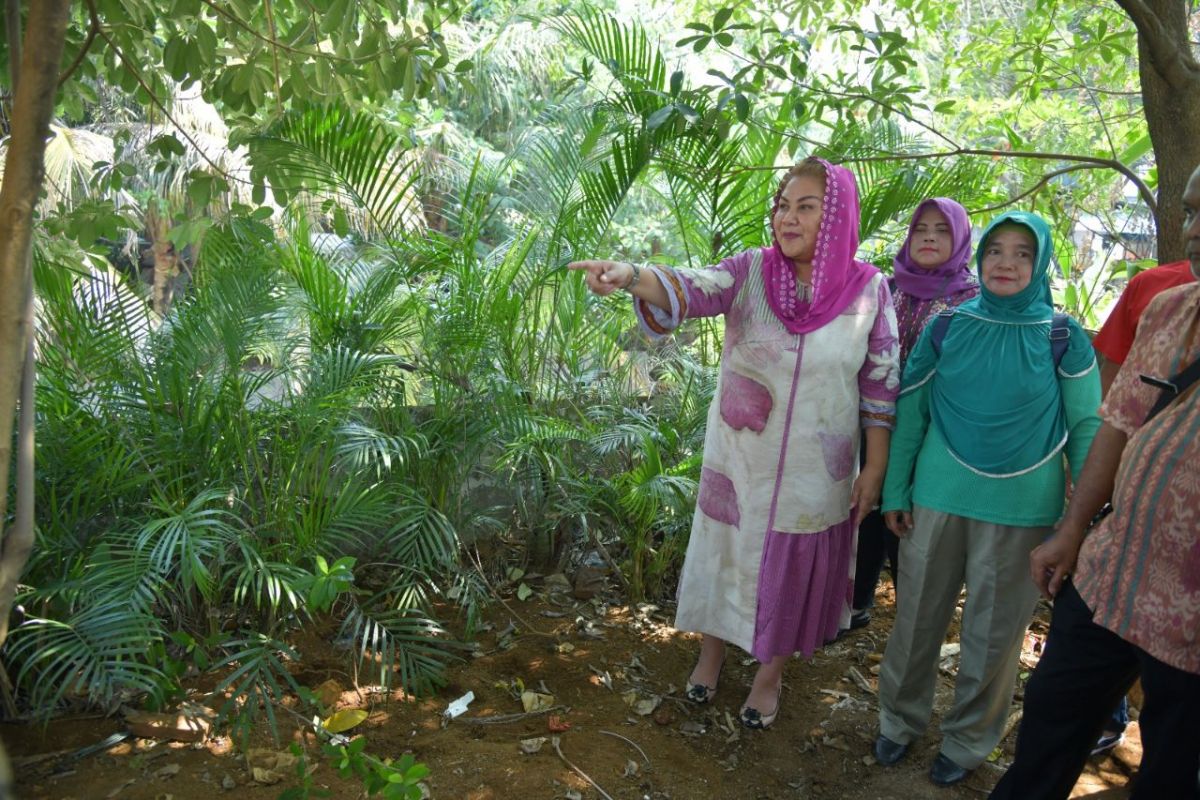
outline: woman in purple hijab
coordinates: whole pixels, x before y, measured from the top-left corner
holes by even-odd
[[[687,683],[687,698],[701,704],[714,699],[728,641],[751,653],[760,663],[739,717],[745,727],[763,729],[777,718],[784,665],[796,651],[808,657],[849,621],[854,537],[859,515],[876,506],[886,459],[898,382],[896,322],[887,283],[877,269],[854,258],[858,243],[859,207],[854,176],[844,168],[811,158],[788,171],[780,182],[771,210],[772,246],[748,250],[702,270],[604,261],[576,262],[592,291],[603,296],[622,288],[631,292],[642,329],[651,337],[665,336],[688,317],[725,315],[725,333],[718,387],[709,411],[698,500],[678,592],[677,629],[702,633],[700,657]],[[867,461],[859,472],[859,438],[866,438]]]
[[[917,339],[927,323],[941,311],[954,307],[978,294],[979,289],[970,265],[971,249],[971,228],[966,210],[954,200],[939,197],[924,200],[913,214],[905,241],[893,261],[892,295],[898,323],[900,347],[899,355],[901,371]],[[862,521],[858,534],[851,629],[868,625],[876,588],[885,558],[889,559],[894,585],[899,574],[897,538],[887,527],[879,511],[872,511]]]

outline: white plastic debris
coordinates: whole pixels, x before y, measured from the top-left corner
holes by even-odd
[[[443,713],[444,718],[448,721],[461,715],[467,710],[469,705],[475,698],[473,691],[469,691],[452,702]]]

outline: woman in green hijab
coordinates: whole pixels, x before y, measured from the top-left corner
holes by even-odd
[[[975,254],[982,293],[925,327],[904,372],[881,507],[890,527],[902,539],[897,616],[880,671],[880,732],[874,755],[884,765],[896,764],[930,721],[941,645],[964,583],[968,591],[962,618],[960,658],[953,705],[941,718],[942,746],[929,775],[943,786],[960,781],[989,755],[1001,738],[1013,692],[1022,641],[1038,595],[1028,573],[1029,552],[1046,538],[1063,511],[1066,478],[1064,454],[1076,478],[1098,425],[1099,377],[1088,336],[1077,323],[1053,312],[1048,272],[1053,259],[1049,228],[1041,218],[1028,212],[1007,212],[991,222]]]

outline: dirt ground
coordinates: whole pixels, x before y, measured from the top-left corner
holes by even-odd
[[[641,800],[820,798],[855,800],[984,798],[1011,757],[1014,735],[1010,734],[994,756],[958,787],[934,787],[925,775],[939,747],[935,724],[896,768],[880,768],[869,755],[878,719],[874,676],[892,619],[891,590],[884,585],[871,626],[845,635],[807,662],[797,659],[786,671],[780,717],[764,732],[742,730],[735,719],[755,666],[743,653],[731,651],[714,704],[699,708],[679,699],[697,649],[697,640],[670,627],[671,610],[650,605],[631,608],[612,596],[581,602],[542,591],[523,603],[511,598],[490,607],[475,656],[451,668],[449,685],[436,697],[416,700],[353,689],[345,653],[322,639],[301,642],[297,678],[313,688],[332,679],[342,691],[336,707],[366,709],[371,715],[351,733],[365,735],[369,754],[396,759],[409,752],[432,770],[425,783],[430,797],[474,800],[559,798]],[[255,782],[244,756],[222,735],[194,745],[132,738],[94,754],[79,756],[79,750],[125,729],[120,718],[93,716],[56,720],[46,726],[6,724],[0,732],[17,768],[20,797],[29,799],[211,800],[215,797],[274,798],[297,781],[289,768],[274,786]],[[1090,765],[1073,795],[1096,800],[1127,797],[1124,787],[1141,755],[1135,724],[1115,755]],[[313,740],[285,724],[285,740],[305,741],[317,767],[314,780],[339,800],[365,796],[361,784],[341,779],[313,747]],[[556,710],[499,721],[488,718],[524,714],[517,681],[526,689],[551,693]],[[1023,656],[1023,676],[1034,662],[1045,626],[1046,608],[1040,608]],[[476,696],[464,715],[443,727],[440,716],[448,703],[469,690]],[[950,702],[955,655],[946,656],[938,686],[938,709]],[[524,754],[520,741],[547,737],[534,753]],[[551,715],[571,728],[552,733]],[[274,747],[264,732],[257,745]]]

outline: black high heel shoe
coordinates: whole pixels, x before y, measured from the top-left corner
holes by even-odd
[[[686,699],[694,703],[703,705],[711,702],[717,691],[717,687],[725,662],[724,658],[718,670],[717,675],[711,687],[703,684],[693,683],[689,679],[686,683],[685,694]]]
[[[745,728],[757,730],[764,730],[774,722],[779,712],[782,687],[782,682],[777,692],[775,707],[773,711],[768,714],[764,714],[757,709],[747,706],[742,707],[739,714],[741,723]]]

